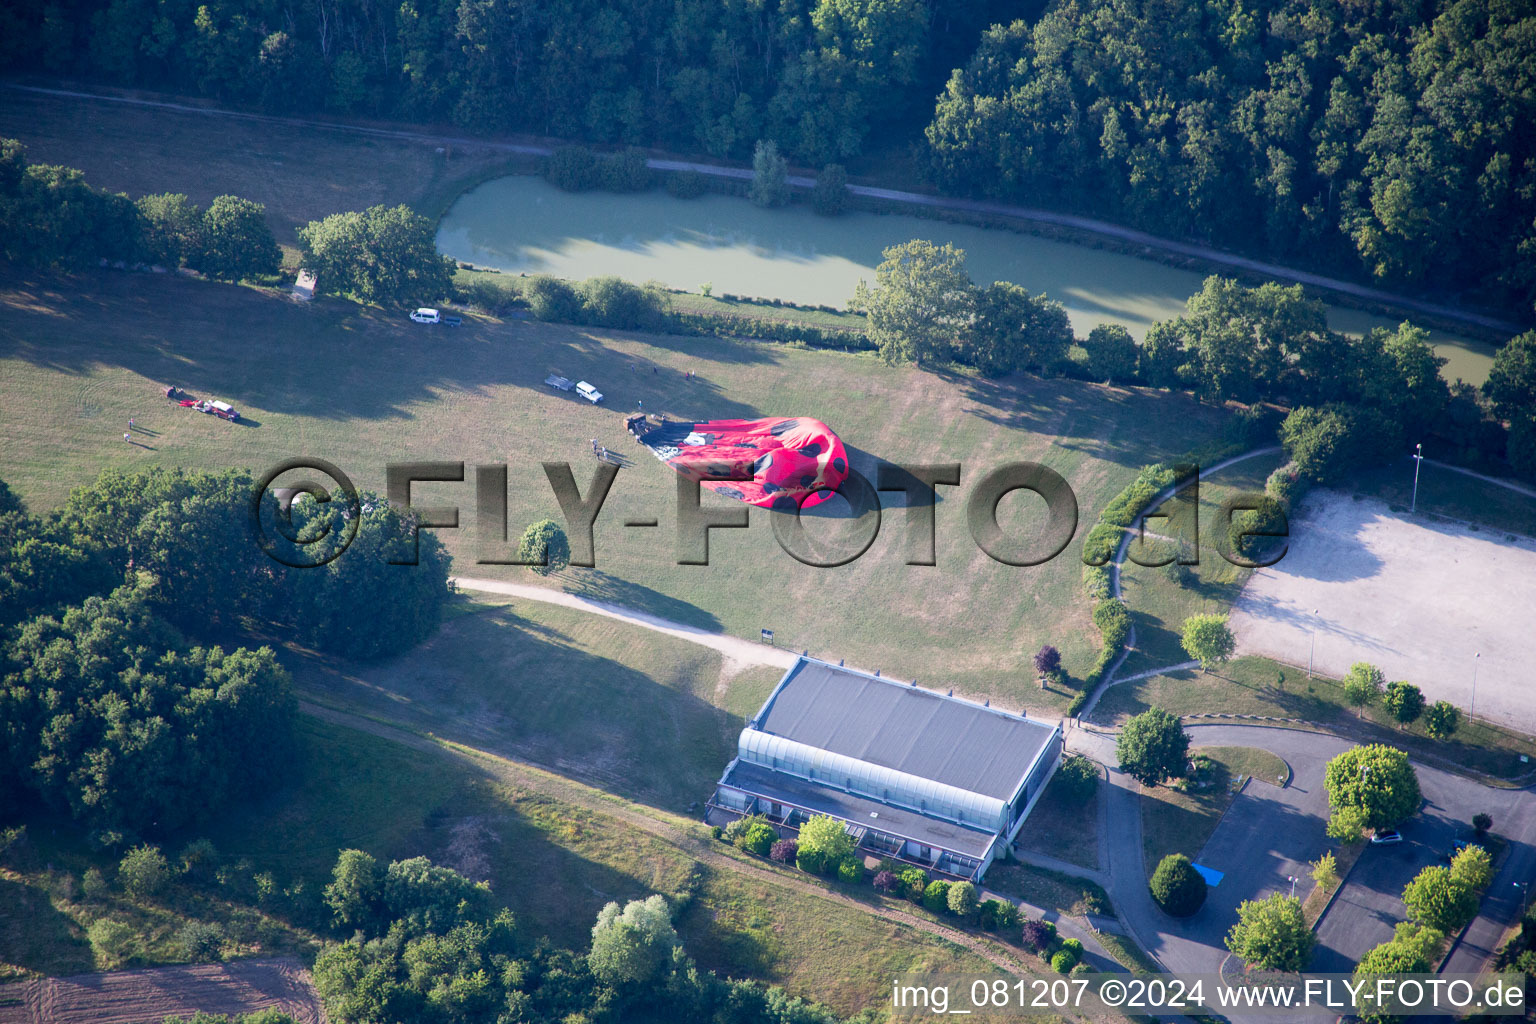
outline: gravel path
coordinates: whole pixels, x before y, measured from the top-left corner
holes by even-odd
[[[490,593],[553,604],[608,617],[710,648],[720,653],[726,664],[722,670],[722,676],[734,675],[744,667],[763,665],[788,669],[795,663],[797,655],[790,651],[762,643],[712,632],[657,617],[619,605],[595,600],[541,586],[478,578],[452,577],[449,581],[462,590]]]
[[[849,191],[855,195],[907,205],[1008,217],[1028,222],[1063,227],[1153,250],[1321,289],[1401,310],[1418,312],[1513,335],[1523,328],[1500,318],[1418,299],[1347,281],[1245,257],[1208,246],[1169,239],[1092,218],[1006,204],[940,196],[862,185],[849,185]],[[233,119],[399,139],[433,145],[479,146],[504,152],[547,157],[553,148],[533,142],[499,141],[309,119],[230,111],[212,106],[8,83],[10,88],[57,97],[116,103]],[[748,181],[752,175],[751,169],[673,159],[653,158],[646,162],[653,169],[667,171],[689,170],[712,176]],[[802,189],[814,186],[814,178],[790,174],[787,182]]]

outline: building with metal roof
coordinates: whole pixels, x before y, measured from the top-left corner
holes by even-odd
[[[706,815],[716,825],[748,814],[763,814],[786,835],[811,816],[828,815],[841,819],[864,853],[917,864],[934,871],[977,881],[1014,838],[1060,760],[1063,740],[1059,726],[960,698],[803,656],[792,666],[740,735],[737,754],[723,773]]]

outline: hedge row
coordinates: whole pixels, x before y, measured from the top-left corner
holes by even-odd
[[[676,332],[700,335],[711,334],[723,337],[782,342],[814,348],[863,351],[873,351],[876,347],[865,334],[851,330],[841,330],[783,321],[707,313],[675,312],[670,317]]]
[[[1067,717],[1077,717],[1129,639],[1130,625],[1128,610],[1121,599],[1102,594],[1103,580],[1092,568],[1102,566],[1113,572],[1111,564],[1127,531],[1150,507],[1159,494],[1191,475],[1192,467],[1217,462],[1251,448],[1264,431],[1268,416],[1262,410],[1247,410],[1238,416],[1222,440],[1202,446],[1172,463],[1154,463],[1143,468],[1132,481],[1105,506],[1097,522],[1085,536],[1082,551],[1085,590],[1097,601],[1093,617],[1101,635],[1102,645],[1093,665],[1082,679],[1082,688],[1067,708]]]

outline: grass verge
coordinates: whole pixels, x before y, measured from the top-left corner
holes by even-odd
[[[1195,861],[1234,798],[1248,767],[1258,766],[1274,772],[1285,763],[1267,752],[1244,747],[1198,747],[1191,750],[1191,755],[1203,754],[1210,759],[1214,767],[1197,788],[1193,784],[1182,790],[1170,785],[1140,788],[1144,858],[1149,877],[1164,856],[1180,852]]]
[[[1349,705],[1338,681],[1319,676],[1309,679],[1304,670],[1262,658],[1243,657],[1209,672],[1186,670],[1113,685],[1101,697],[1094,716],[1100,722],[1118,724],[1154,705],[1183,716],[1218,713],[1295,719],[1362,743],[1385,743],[1405,749],[1413,757],[1453,770],[1472,770],[1501,780],[1526,779],[1536,761],[1536,740],[1481,720],[1464,720],[1460,730],[1447,741],[1436,740],[1425,733],[1421,723],[1400,729],[1380,707],[1367,707],[1362,715]]]
[[[1100,770],[1101,782],[1092,800],[1085,804],[1070,797],[1059,774],[1054,776],[1032,810],[1018,839],[1022,848],[1090,869],[1098,868],[1098,844],[1099,802],[1107,798],[1107,786],[1101,765]]]

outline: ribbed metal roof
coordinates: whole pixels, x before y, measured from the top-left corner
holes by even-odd
[[[1055,731],[1053,726],[916,687],[810,659],[800,659],[748,727],[1005,802],[1014,794],[1036,757]]]

